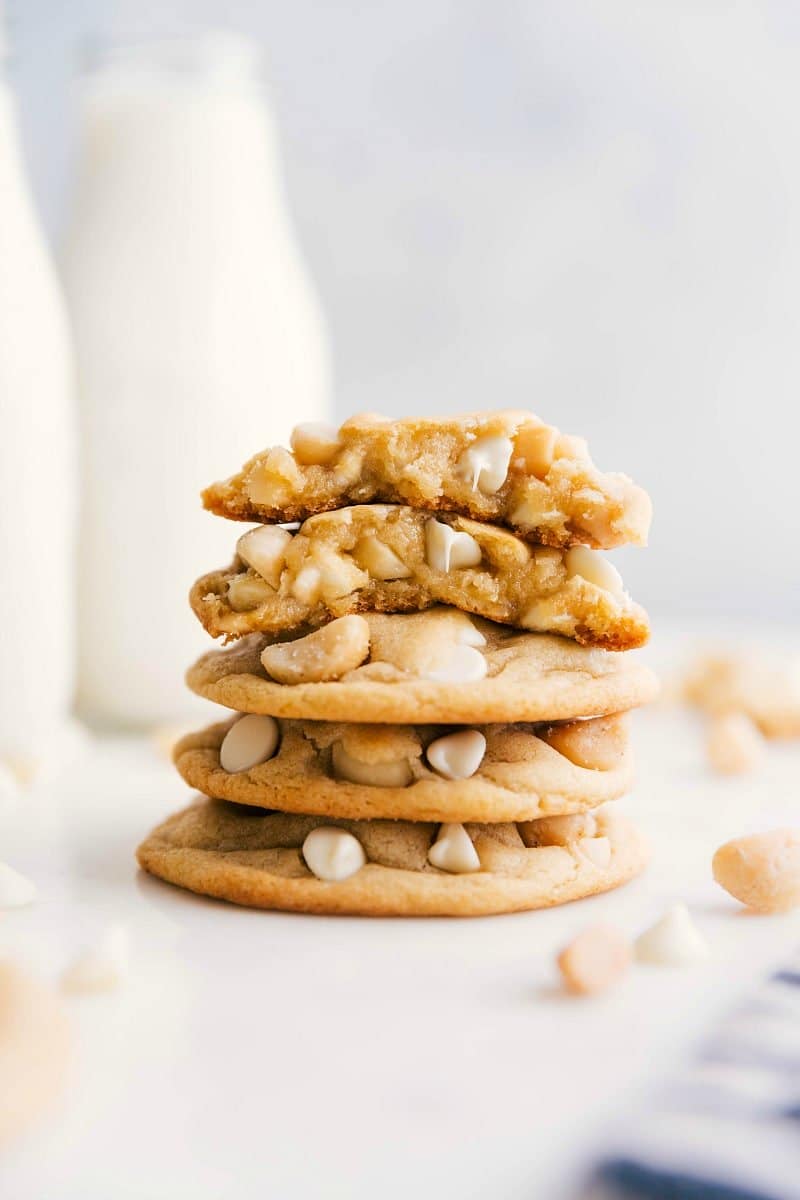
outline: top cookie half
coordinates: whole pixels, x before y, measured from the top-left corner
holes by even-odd
[[[230,479],[210,485],[203,493],[204,507],[222,516],[242,521],[291,522],[348,505],[376,502],[397,503],[428,510],[447,511],[509,527],[524,539],[559,548],[579,544],[608,549],[625,544],[646,545],[652,506],[647,493],[623,474],[602,472],[595,468],[583,439],[567,436],[525,411],[510,410],[433,419],[417,418],[393,420],[366,413],[349,419],[338,429],[321,425],[299,425],[292,434],[290,450],[275,446],[254,456]]]

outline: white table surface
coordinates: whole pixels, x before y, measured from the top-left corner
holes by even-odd
[[[710,878],[710,858],[718,843],[734,835],[800,819],[800,747],[772,745],[764,768],[744,781],[717,779],[704,767],[700,725],[682,712],[654,709],[635,718],[640,782],[621,806],[636,817],[653,840],[654,860],[644,877],[616,893],[545,912],[471,920],[361,920],[252,912],[193,896],[137,873],[132,852],[152,825],[189,800],[189,793],[149,740],[98,741],[57,779],[40,785],[0,825],[3,858],[33,878],[41,891],[36,905],[6,914],[0,923],[0,949],[51,979],[109,923],[123,922],[131,941],[131,971],[124,985],[111,994],[69,997],[78,1041],[70,1084],[62,1103],[2,1157],[0,1191],[15,1200],[182,1200],[331,1197],[483,1197],[545,1200],[562,1195],[618,1113],[677,1060],[710,1018],[800,939],[800,913],[768,918],[746,915]],[[689,969],[637,967],[623,986],[598,999],[567,999],[558,990],[553,954],[585,924],[609,920],[634,936],[677,900],[687,902],[712,949],[709,961]]]

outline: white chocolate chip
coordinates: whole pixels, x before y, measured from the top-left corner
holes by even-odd
[[[263,525],[244,534],[237,541],[237,555],[273,588],[278,590],[287,548],[292,540],[292,534],[286,529],[273,525]]]
[[[723,774],[741,774],[749,772],[759,765],[765,755],[765,739],[751,718],[743,712],[729,712],[713,716],[709,724],[706,741],[706,748],[709,761],[714,770]]]
[[[450,525],[432,518],[426,522],[425,529],[426,551],[426,562],[431,569],[447,573],[453,570],[476,566],[481,562],[482,552],[476,540],[469,533],[454,530]]]
[[[487,673],[487,663],[480,649],[461,643],[454,646],[450,654],[436,669],[428,671],[424,677],[437,682],[459,683],[476,682],[484,678]]]
[[[37,895],[37,890],[33,882],[5,863],[0,863],[0,910],[26,906],[34,901]]]
[[[589,547],[579,545],[570,548],[565,557],[565,562],[568,578],[578,576],[620,598],[625,596],[624,584],[618,571],[607,559]]]
[[[480,860],[474,845],[463,825],[458,823],[446,823],[441,825],[436,840],[428,850],[428,861],[435,867],[445,872],[458,874],[480,871]]]
[[[733,896],[744,904],[759,912],[772,912],[785,911],[800,904],[800,829],[779,829],[732,840],[719,848],[713,857],[712,868],[714,879]]]
[[[114,926],[105,933],[98,943],[78,955],[61,976],[61,989],[71,992],[101,992],[113,990],[123,981],[128,972],[128,943],[127,932],[123,926]]]
[[[676,904],[666,912],[662,918],[644,932],[635,942],[636,957],[639,961],[652,964],[676,966],[687,965],[708,957],[708,946],[694,924],[687,908],[682,904]]]
[[[359,784],[368,786],[404,788],[412,782],[412,771],[410,763],[406,758],[381,762],[365,762],[356,758],[345,749],[341,742],[336,742],[332,749],[332,763],[337,777]]]
[[[478,730],[463,730],[434,740],[427,748],[427,761],[436,773],[449,780],[461,780],[469,778],[477,771],[484,757],[486,748],[486,737]]]
[[[458,632],[458,640],[461,644],[477,648],[485,647],[487,643],[484,635],[468,618]]]
[[[501,488],[507,477],[508,469],[514,449],[513,441],[503,436],[484,436],[476,439],[463,453],[459,459],[456,470],[459,476],[469,479],[473,490],[478,490],[485,495],[493,495]]]
[[[370,647],[369,625],[363,616],[352,614],[334,620],[305,636],[291,641],[274,643],[265,647],[261,655],[261,663],[270,676],[280,683],[291,684],[331,681],[360,666],[369,655]]]
[[[353,556],[357,564],[367,572],[371,578],[386,581],[411,577],[412,572],[391,548],[382,542],[374,535],[366,535],[359,540],[353,552]]]
[[[630,967],[631,950],[627,939],[613,927],[597,926],[584,930],[562,951],[557,960],[565,987],[570,993],[583,995],[594,994],[605,990],[620,980]]]
[[[311,831],[304,840],[302,854],[309,869],[319,879],[331,882],[343,881],[357,872],[366,862],[366,855],[360,842],[350,833],[335,827],[319,826]]]
[[[277,749],[279,738],[279,725],[273,717],[265,715],[248,714],[239,718],[231,727],[226,734],[220,748],[219,756],[221,768],[230,774],[247,770],[270,759]]]
[[[578,843],[578,849],[592,864],[601,869],[607,869],[611,863],[612,851],[610,839],[605,836],[582,837]]]
[[[309,605],[317,604],[321,593],[322,581],[322,574],[318,567],[311,565],[306,565],[298,573],[291,586],[291,594],[300,602]]]
[[[299,423],[293,430],[289,442],[298,462],[305,465],[326,465],[335,457],[340,445],[338,432],[335,426],[322,422]]]

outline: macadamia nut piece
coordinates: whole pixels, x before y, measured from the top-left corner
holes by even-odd
[[[734,897],[754,910],[766,913],[784,911],[800,904],[800,829],[780,829],[735,839],[721,846],[714,855],[712,865],[714,879]]]

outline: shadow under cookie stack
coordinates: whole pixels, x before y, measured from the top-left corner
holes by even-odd
[[[233,711],[230,719],[182,739],[173,751],[178,772],[203,797],[159,826],[137,851],[141,866],[157,877],[200,893],[260,908],[370,915],[477,915],[547,907],[614,888],[641,872],[648,855],[634,826],[606,806],[630,789],[633,769],[625,713],[653,698],[658,687],[651,672],[628,653],[648,639],[648,616],[627,596],[617,571],[597,550],[647,542],[649,497],[626,477],[597,470],[582,439],[565,436],[526,412],[507,411],[432,420],[355,416],[338,430],[316,425],[297,426],[290,447],[259,452],[236,475],[205,490],[204,506],[227,519],[259,523],[238,539],[233,564],[200,578],[191,590],[191,606],[208,632],[230,644],[205,654],[186,675],[191,690]]]

